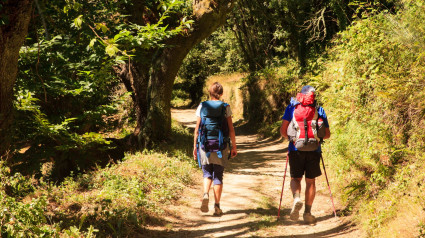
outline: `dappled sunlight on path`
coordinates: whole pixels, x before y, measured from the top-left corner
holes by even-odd
[[[289,214],[292,201],[292,195],[289,188],[289,167],[288,169],[282,203],[281,218],[276,220],[287,150],[286,145],[282,140],[265,139],[260,141],[256,135],[237,135],[238,156],[230,160],[225,170],[223,191],[221,205],[224,215],[220,217],[213,216],[213,207],[214,201],[212,189],[210,195],[209,213],[203,213],[199,210],[200,204],[202,176],[200,172],[198,185],[186,189],[182,197],[176,204],[169,207],[170,213],[166,218],[170,223],[165,227],[147,227],[147,235],[154,237],[284,237],[362,237],[361,232],[353,228],[347,218],[334,218],[324,175],[317,180],[317,193],[312,212],[317,218],[317,224],[310,226],[302,223],[302,213],[300,220],[296,222],[289,220]],[[194,127],[195,119],[195,110],[172,110],[173,118],[188,127]]]

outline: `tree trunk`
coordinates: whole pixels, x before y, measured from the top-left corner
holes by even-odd
[[[129,142],[130,146],[133,146],[144,143],[143,138],[139,136],[145,123],[147,115],[148,109],[147,92],[149,80],[149,70],[151,66],[150,64],[130,61],[130,62],[124,65],[115,66],[114,69],[117,74],[120,78],[124,84],[128,92],[132,92],[131,96],[135,106],[136,120],[137,122],[136,127],[131,137]]]
[[[0,19],[6,20],[6,24],[0,26],[0,157],[6,156],[10,145],[10,135],[9,129],[13,120],[13,106],[12,102],[13,98],[13,87],[16,81],[19,51],[24,41],[27,34],[31,13],[33,0],[22,0],[18,1],[12,0],[7,0],[5,1],[1,1],[2,8],[0,8]]]
[[[214,32],[217,28],[225,23],[227,15],[232,8],[234,0],[193,0],[194,23],[191,30],[186,35],[178,35],[166,41],[167,48],[159,49],[154,53],[142,53],[146,56],[150,56],[150,61],[145,59],[143,64],[137,62],[133,64],[135,71],[140,72],[141,77],[131,77],[130,74],[121,74],[123,81],[130,82],[131,88],[135,95],[135,104],[138,124],[142,130],[136,129],[134,134],[138,136],[138,141],[140,145],[145,147],[151,145],[152,142],[166,140],[169,138],[171,131],[171,103],[172,89],[176,75],[185,57],[193,47]],[[142,74],[148,72],[149,80]]]
[[[304,31],[299,31],[298,36],[298,52],[297,56],[299,65],[301,68],[305,68],[307,63],[306,64],[308,48],[307,43],[307,39],[306,35]]]

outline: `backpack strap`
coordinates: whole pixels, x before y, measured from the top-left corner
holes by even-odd
[[[305,131],[304,135],[305,133],[304,137],[305,135],[304,140],[304,145],[307,145],[309,137],[308,139],[308,123],[306,118],[303,119],[304,127],[304,133]]]
[[[200,145],[198,141],[197,146],[197,151],[198,165],[200,169],[202,167],[201,162],[200,149]]]
[[[317,134],[318,130],[318,118],[319,120],[318,111],[318,107],[314,107],[315,111],[314,118],[313,116],[314,124],[315,124],[314,127],[312,126],[313,133],[316,140],[319,141],[321,140],[319,139]]]
[[[297,140],[300,136],[300,129],[298,124],[295,118],[295,114],[296,106],[294,106],[294,110],[293,111],[291,123],[296,131],[296,133],[295,140]],[[294,141],[293,141],[294,144],[296,142]]]

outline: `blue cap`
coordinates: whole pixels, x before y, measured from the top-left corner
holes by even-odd
[[[309,85],[307,85],[303,87],[301,91],[302,94],[306,94],[310,92],[315,92],[315,88]]]

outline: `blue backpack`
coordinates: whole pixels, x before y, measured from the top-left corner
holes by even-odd
[[[222,151],[227,148],[227,144],[230,144],[229,131],[228,124],[225,115],[228,104],[221,101],[213,101],[211,100],[202,102],[201,113],[200,111],[201,122],[199,127],[198,140],[198,160],[199,166],[201,166],[200,157],[200,147],[206,152],[208,158],[212,152],[216,152],[218,157],[222,159]]]

